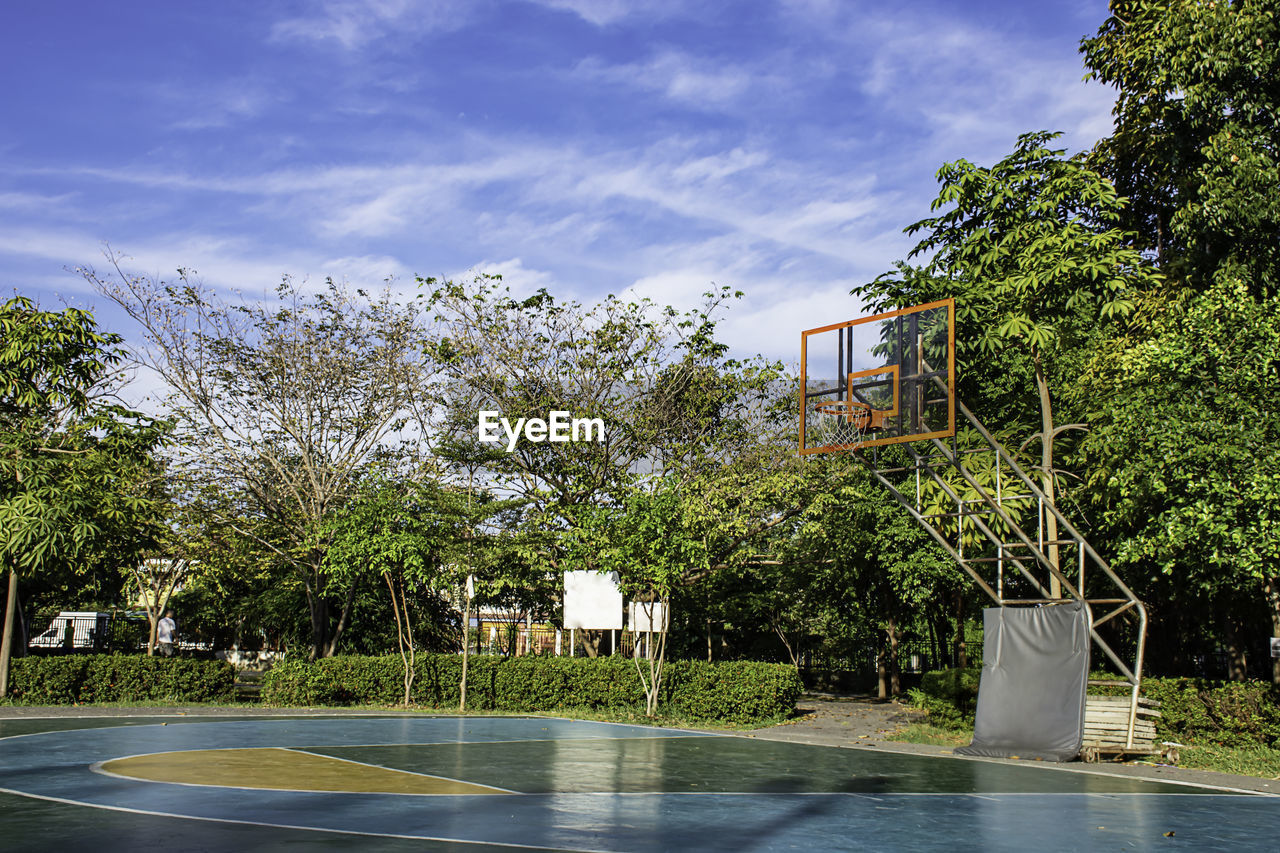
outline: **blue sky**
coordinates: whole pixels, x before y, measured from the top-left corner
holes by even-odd
[[[608,293],[634,293],[686,307],[715,282],[747,292],[720,327],[736,351],[796,360],[800,330],[858,314],[848,289],[886,270],[914,244],[900,229],[927,214],[940,164],[961,157],[988,164],[1010,150],[1018,133],[1040,129],[1064,131],[1063,146],[1078,151],[1110,132],[1111,90],[1084,82],[1077,44],[1106,18],[1106,0],[863,3],[852,0],[747,0],[697,3],[668,0],[325,0],[318,2],[125,2],[9,4],[0,16],[0,292],[96,308],[104,324],[132,338],[136,333],[67,267],[102,264],[103,241],[130,256],[133,271],[167,276],[184,265],[215,287],[265,293],[286,273],[320,283],[327,275],[366,285],[394,275],[405,286],[417,275],[458,278],[476,270],[501,273],[517,292],[546,287],[556,296],[592,300]]]

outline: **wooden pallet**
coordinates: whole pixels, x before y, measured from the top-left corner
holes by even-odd
[[[1132,745],[1127,744],[1130,702],[1129,696],[1103,696],[1087,695],[1081,758],[1087,762],[1096,762],[1105,757],[1118,759],[1126,755],[1160,755],[1172,763],[1177,761],[1176,749],[1157,743],[1155,721],[1161,717],[1158,701],[1140,697],[1136,714]]]

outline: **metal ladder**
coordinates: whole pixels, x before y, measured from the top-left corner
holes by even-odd
[[[906,462],[879,446],[857,453],[875,477],[998,606],[1033,606],[1075,601],[1087,603],[1094,614],[1090,638],[1122,675],[1120,679],[1090,679],[1089,684],[1129,687],[1129,706],[1126,747],[1133,749],[1148,619],[1144,605],[1007,451],[958,399],[955,406],[970,428],[960,431],[967,443],[961,448],[958,438],[929,440],[931,451],[922,454],[912,442],[895,446],[906,452]],[[1121,653],[1097,629],[1122,615],[1137,621],[1136,630]],[[1046,539],[1051,522],[1056,522],[1056,534]],[[1054,597],[1053,579],[1060,585],[1060,597]]]

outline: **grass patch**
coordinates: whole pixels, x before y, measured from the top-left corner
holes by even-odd
[[[887,737],[886,740],[900,742],[941,746],[961,746],[968,745],[972,739],[972,731],[944,728],[926,723],[914,723],[908,725],[901,730]]]
[[[1179,766],[1188,768],[1270,779],[1280,779],[1280,750],[1262,746],[1249,746],[1233,747],[1213,745],[1179,747]]]

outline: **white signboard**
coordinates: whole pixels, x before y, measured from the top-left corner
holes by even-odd
[[[1270,639],[1270,650],[1272,658],[1280,659],[1280,637],[1274,637]]]
[[[617,573],[604,573],[589,571],[572,571],[564,573],[564,629],[617,630],[623,628],[623,597],[618,585]]]
[[[669,615],[663,602],[638,602],[632,601],[629,606],[629,630],[638,633],[643,633],[651,631],[658,632],[665,631],[669,625]]]

